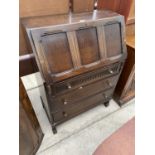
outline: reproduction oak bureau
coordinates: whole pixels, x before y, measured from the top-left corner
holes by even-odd
[[[125,35],[124,17],[114,12],[108,11],[96,11],[87,13],[62,15],[27,18],[22,21],[24,26],[25,27],[35,56],[40,72],[44,80],[44,86],[48,102],[48,104],[43,100],[42,91],[40,94],[43,105],[46,111],[52,126],[53,133],[56,133],[56,126],[61,123],[93,107],[102,103],[106,106],[108,106],[110,98],[111,99],[120,74],[127,56],[125,43],[124,39]]]

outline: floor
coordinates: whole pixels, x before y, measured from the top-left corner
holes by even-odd
[[[54,135],[51,130],[51,127],[44,110],[41,103],[39,92],[39,88],[43,88],[43,82],[39,72],[37,73],[22,77],[22,80],[29,96],[43,132],[44,134],[44,138],[40,147],[36,155],[92,155],[98,145],[129,120],[134,116],[134,99],[129,102],[120,108],[114,100],[110,101],[110,107],[104,107],[104,105],[100,105],[74,118],[62,124],[57,127],[58,133]]]

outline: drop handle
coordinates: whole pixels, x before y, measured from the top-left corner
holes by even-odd
[[[81,87],[80,85],[79,89],[83,89],[82,85]]]
[[[69,83],[68,85],[68,89],[71,89],[72,87]]]
[[[65,99],[63,102],[64,105],[67,105],[68,103]]]
[[[115,72],[111,69],[109,69],[109,73],[112,74]]]

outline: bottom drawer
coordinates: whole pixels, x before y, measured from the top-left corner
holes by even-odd
[[[62,111],[61,111],[54,113],[53,112],[53,117],[55,122],[62,121],[64,119],[66,119],[74,116],[83,111],[85,111],[85,110],[90,108],[94,105],[100,104],[102,101],[102,103],[110,99],[112,95],[113,91],[113,89],[109,89],[111,90],[104,91],[88,98],[77,103],[76,102],[76,106],[73,106],[69,108]]]

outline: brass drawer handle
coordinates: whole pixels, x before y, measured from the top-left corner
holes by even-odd
[[[82,85],[81,87],[80,85],[79,89],[83,89]]]
[[[63,116],[66,117],[69,115],[65,112],[63,112]]]
[[[68,89],[71,89],[72,88],[70,84],[68,84]]]
[[[65,99],[63,102],[64,105],[67,105],[68,103]]]
[[[108,70],[110,74],[113,74],[115,72],[111,69]]]

